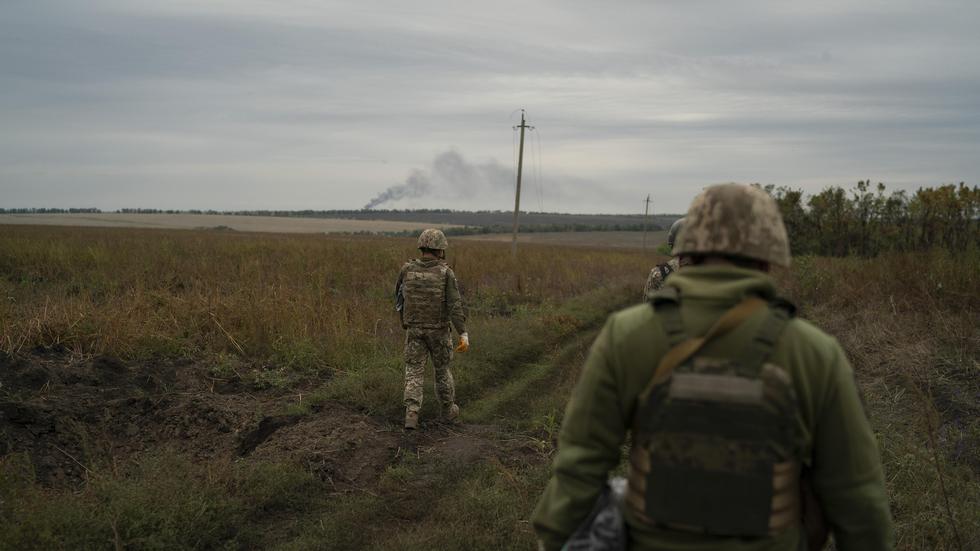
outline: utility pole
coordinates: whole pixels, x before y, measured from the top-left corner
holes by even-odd
[[[525,110],[521,108],[521,123],[519,127],[514,127],[514,129],[520,128],[520,140],[518,161],[516,187],[515,204],[513,222],[512,254],[515,258],[517,254],[517,249],[518,219],[520,202],[524,139],[525,135],[525,129],[533,129],[533,127],[527,125],[525,121]]]
[[[643,227],[643,235],[642,244],[644,255],[646,252],[647,233],[648,227],[648,220],[650,200],[650,196],[649,193],[645,201],[645,209]]]

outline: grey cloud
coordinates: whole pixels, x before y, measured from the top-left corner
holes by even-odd
[[[980,142],[980,40],[973,27],[980,10],[974,2],[830,2],[805,4],[778,2],[624,2],[611,6],[590,2],[524,3],[524,19],[504,18],[505,5],[463,10],[450,1],[401,4],[258,2],[151,4],[94,0],[90,2],[7,2],[0,26],[0,200],[42,205],[73,195],[111,203],[119,196],[151,198],[186,205],[223,208],[229,186],[240,190],[233,198],[256,208],[321,200],[324,208],[353,208],[419,169],[431,186],[429,196],[402,196],[397,205],[469,208],[512,202],[513,168],[486,159],[508,160],[512,153],[509,111],[528,106],[544,146],[542,188],[565,210],[638,210],[633,203],[654,185],[682,211],[683,198],[705,183],[750,178],[810,186],[869,177],[925,186],[940,179],[975,180],[980,172],[975,152]],[[453,180],[484,180],[476,197],[448,184]],[[461,163],[433,164],[433,153],[453,149]],[[268,193],[270,181],[290,195]]]

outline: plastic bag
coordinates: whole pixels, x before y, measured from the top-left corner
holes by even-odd
[[[625,551],[627,547],[627,536],[625,523],[621,507],[625,496],[627,481],[624,477],[616,477],[607,481],[590,514],[579,528],[570,538],[563,547],[563,551]]]

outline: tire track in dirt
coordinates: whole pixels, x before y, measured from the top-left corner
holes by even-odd
[[[563,406],[585,354],[598,331],[594,324],[563,339],[564,345],[552,352],[543,354],[536,362],[523,364],[514,371],[520,375],[485,391],[464,410],[465,423],[457,424],[430,420],[420,430],[401,434],[398,451],[375,486],[361,489],[373,495],[378,506],[359,518],[358,525],[370,526],[353,548],[396,548],[403,543],[400,538],[411,540],[413,531],[442,530],[446,512],[432,504],[457,498],[459,490],[488,469],[518,496],[513,508],[521,511],[529,509],[536,497],[535,491],[524,485],[521,473],[545,470],[554,448],[554,436],[541,427],[538,420],[555,407]],[[399,473],[405,471],[394,485],[389,483],[389,473]]]
[[[563,402],[571,386],[577,378],[578,370],[584,362],[589,347],[598,333],[598,329],[590,328],[579,332],[556,351],[537,362],[524,364],[517,370],[518,376],[487,393],[470,405],[468,415],[472,418],[501,421],[521,426],[530,421],[527,417],[541,412],[529,406],[551,401],[557,397]]]

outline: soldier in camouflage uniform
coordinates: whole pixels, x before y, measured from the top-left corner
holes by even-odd
[[[424,373],[427,359],[431,357],[434,368],[436,391],[444,414],[451,422],[458,418],[460,411],[455,401],[455,390],[453,376],[449,368],[453,350],[450,322],[461,338],[456,351],[464,352],[470,347],[462,302],[454,272],[444,261],[448,241],[441,230],[427,229],[420,234],[417,244],[422,256],[403,265],[396,283],[396,307],[400,312],[403,327],[406,331],[405,356],[405,381],[404,402],[406,409],[404,428],[416,430],[423,397]]]
[[[665,263],[661,263],[654,267],[649,274],[644,289],[644,297],[660,289],[663,285],[665,279],[672,273],[680,269],[681,265],[679,258],[675,256]],[[668,231],[667,242],[669,248],[673,249],[676,238],[683,226],[684,222],[684,218],[680,218],[673,223]]]
[[[620,462],[622,446],[630,434],[629,475],[623,506],[629,549],[679,551],[724,550],[743,551],[820,549],[829,527],[839,551],[886,551],[894,548],[894,534],[876,441],[860,401],[851,367],[838,341],[795,315],[793,306],[777,297],[774,281],[767,275],[771,265],[789,266],[790,258],[787,234],[775,202],[757,187],[728,184],[709,188],[693,202],[672,252],[692,263],[670,277],[649,302],[612,314],[594,343],[565,410],[552,476],[531,518],[542,550],[560,549],[590,513],[611,472]]]

